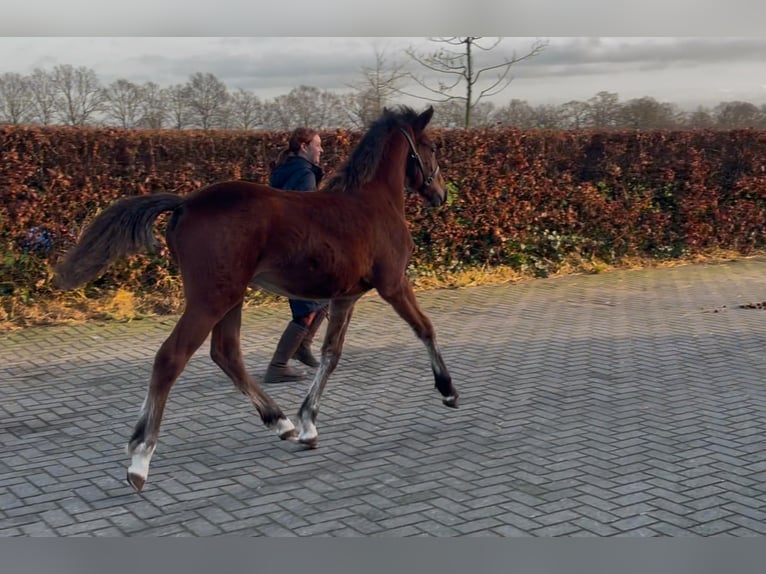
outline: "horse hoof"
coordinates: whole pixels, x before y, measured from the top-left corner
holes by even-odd
[[[295,440],[297,434],[297,430],[291,421],[287,418],[283,418],[278,421],[276,426],[276,430],[278,437],[282,440]]]
[[[286,431],[279,435],[280,440],[287,440],[291,442],[296,442],[298,434],[296,429],[291,429],[293,430]]]
[[[135,473],[127,472],[127,481],[133,488],[136,492],[140,493],[146,481],[146,478],[142,476]]]
[[[452,395],[454,396],[447,397],[442,400],[443,404],[448,407],[453,408],[458,408],[458,396],[456,395]]]
[[[299,442],[308,449],[313,449],[317,448],[318,444],[318,436],[303,438],[299,438]]]

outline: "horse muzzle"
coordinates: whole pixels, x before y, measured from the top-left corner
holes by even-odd
[[[447,199],[447,193],[448,193],[446,188],[434,188],[434,192],[429,197],[429,204],[433,207],[439,207],[445,203]]]

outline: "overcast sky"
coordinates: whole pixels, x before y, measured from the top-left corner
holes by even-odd
[[[374,64],[376,49],[390,61],[406,62],[413,71],[422,71],[403,51],[412,46],[422,53],[448,46],[420,37],[13,37],[0,37],[0,72],[30,73],[35,67],[49,69],[58,64],[92,67],[104,84],[122,77],[139,83],[150,80],[163,86],[186,82],[193,72],[213,73],[231,89],[246,88],[267,99],[286,92],[301,84],[327,89],[342,89],[361,77],[361,68]],[[493,101],[500,106],[515,97],[533,104],[560,103],[574,99],[585,100],[601,90],[619,93],[621,100],[644,96],[688,106],[743,99],[760,105],[766,102],[766,38],[748,37],[540,37],[551,43],[540,55],[513,67],[513,84]],[[478,54],[480,64],[498,63],[503,55],[523,54],[536,38],[505,38],[493,52]]]

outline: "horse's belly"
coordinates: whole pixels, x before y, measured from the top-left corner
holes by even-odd
[[[319,300],[327,300],[342,297],[361,294],[370,289],[363,280],[349,281],[342,281],[336,278],[328,277],[314,277],[301,279],[259,275],[250,283],[254,286],[292,299]]]

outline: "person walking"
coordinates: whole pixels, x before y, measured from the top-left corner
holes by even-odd
[[[327,315],[327,304],[322,302],[289,299],[292,318],[281,336],[264,377],[264,383],[271,384],[302,379],[305,374],[287,364],[292,357],[310,367],[317,367],[319,363],[312,353],[311,346],[316,332]],[[306,127],[299,127],[292,132],[289,138],[287,147],[281,151],[270,176],[269,185],[278,189],[298,191],[316,191],[323,176],[323,171],[319,164],[320,156],[323,151],[320,137],[317,131]]]

